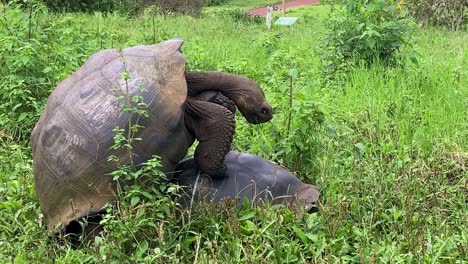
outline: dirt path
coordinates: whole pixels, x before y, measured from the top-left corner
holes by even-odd
[[[290,1],[286,3],[285,4],[285,8],[288,8],[302,6],[307,5],[316,4],[320,3],[320,0],[296,0],[294,1]],[[266,7],[263,7],[254,9],[248,11],[249,14],[259,16],[266,16],[267,12],[267,11]],[[277,7],[281,8],[282,4],[281,3],[276,5]]]

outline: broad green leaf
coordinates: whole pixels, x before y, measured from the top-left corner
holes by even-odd
[[[140,202],[140,197],[138,196],[133,196],[131,199],[131,206],[134,206]]]
[[[303,243],[307,243],[308,242],[308,238],[307,237],[302,229],[296,226],[294,226],[292,227],[296,235],[301,239]]]
[[[374,49],[376,42],[377,41],[373,38],[369,38],[368,40],[367,38],[367,43],[370,49]]]
[[[251,211],[246,214],[242,215],[239,219],[239,221],[242,221],[253,218],[255,215],[255,211]]]
[[[288,76],[290,76],[293,80],[297,79],[298,75],[298,70],[296,68],[292,68],[288,70]]]

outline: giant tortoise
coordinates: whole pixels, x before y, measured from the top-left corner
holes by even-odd
[[[48,230],[58,231],[73,220],[98,211],[115,198],[116,183],[109,174],[116,169],[116,164],[107,160],[112,155],[118,157],[120,164],[140,164],[155,155],[161,157],[161,170],[166,173],[173,171],[177,163],[184,158],[195,138],[200,141],[195,154],[195,159],[201,170],[215,177],[224,174],[223,160],[230,147],[235,127],[234,115],[226,108],[196,97],[205,90],[219,91],[232,100],[250,123],[266,122],[272,118],[271,108],[258,85],[253,80],[231,74],[215,72],[185,73],[185,56],[180,51],[183,40],[176,39],[149,46],[138,46],[120,50],[113,49],[101,51],[93,55],[72,75],[60,83],[50,96],[44,111],[32,132],[31,138],[34,169],[35,188]],[[116,126],[129,131],[129,120],[143,127],[134,136],[143,140],[134,142],[131,157],[124,148],[112,149]],[[148,116],[136,116],[122,110],[121,97],[132,98],[138,94],[147,106]]]

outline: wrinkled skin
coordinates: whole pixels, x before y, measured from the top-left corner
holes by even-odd
[[[228,98],[220,92],[214,91],[205,91],[192,98],[195,100],[204,101],[214,103],[222,106],[226,108],[234,114],[235,114],[237,109],[235,103],[235,102]]]
[[[202,171],[212,177],[219,177],[223,176],[226,168],[223,164],[225,155],[229,152],[235,130],[235,120],[234,113],[236,105],[249,123],[257,124],[269,121],[272,117],[272,109],[265,97],[263,92],[254,80],[236,75],[218,72],[192,72],[185,75],[187,83],[188,95],[186,103],[186,109],[185,122],[188,129],[193,136],[192,144],[195,138],[199,141],[194,157],[196,162]],[[231,105],[233,101],[235,106]]]
[[[193,72],[191,73],[186,73],[185,77],[188,87],[188,96],[192,97],[196,96],[205,91],[218,91],[224,94],[228,98],[234,101],[239,110],[249,123],[257,124],[269,121],[272,117],[272,109],[265,97],[263,92],[254,80],[237,75],[219,72]]]
[[[268,201],[274,204],[284,203],[288,205],[296,205],[303,206],[304,210],[309,210],[317,204],[319,197],[319,191],[317,187],[302,182],[289,171],[269,161],[250,154],[231,151],[226,156],[224,162],[227,169],[224,178],[213,178],[198,172],[199,171],[194,160],[190,159],[180,162],[171,181],[172,182],[182,186],[186,186],[182,195],[180,202],[183,207],[188,208],[192,203],[198,204],[204,202],[213,202],[218,203],[227,198],[238,198],[240,207],[245,197],[254,204],[260,200]]]

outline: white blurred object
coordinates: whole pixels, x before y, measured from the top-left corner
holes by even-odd
[[[272,6],[267,6],[266,23],[267,28],[270,29],[272,24],[273,19],[273,15],[274,11],[277,11],[281,9],[274,5],[270,5]]]
[[[297,17],[281,17],[277,19],[275,23],[277,25],[290,26],[295,23],[298,19]]]

